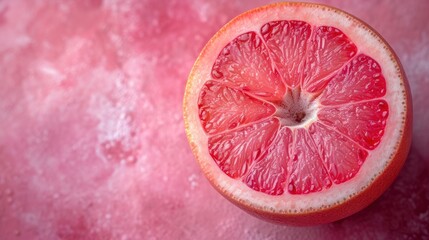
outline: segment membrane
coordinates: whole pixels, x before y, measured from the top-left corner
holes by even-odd
[[[276,66],[283,80],[288,86],[293,88],[299,86],[304,70],[304,66],[308,39],[310,38],[311,32],[311,27],[308,23],[301,21],[274,21],[266,24],[261,28],[261,32],[264,39],[270,52],[272,59]]]
[[[288,191],[292,194],[304,194],[312,192],[320,191],[324,188],[328,188],[332,185],[332,181],[330,180],[329,176],[324,167],[317,148],[312,141],[309,135],[305,129],[299,128],[301,129],[295,129],[295,133],[294,146],[291,150],[291,160],[288,168],[290,173],[288,181]]]
[[[340,134],[319,123],[314,123],[309,127],[309,132],[314,141],[323,160],[325,166],[332,180],[337,184],[344,182],[354,177],[359,170],[369,153],[363,149],[357,144]]]
[[[276,111],[274,106],[251,97],[241,91],[230,88],[221,83],[213,81],[207,81],[204,85],[201,91],[198,103],[200,121],[206,133],[213,134],[219,133],[227,130],[236,128],[244,124],[262,119],[272,115]]]
[[[248,32],[237,37],[223,49],[216,60],[212,69],[212,78],[224,81],[234,88],[245,91],[268,100],[275,101],[281,100],[285,91],[285,87],[280,78],[279,74],[273,67],[267,50],[264,44],[260,38],[255,32]]]
[[[288,128],[282,128],[265,154],[258,160],[253,163],[250,168],[249,171],[243,180],[247,185],[257,191],[259,191],[273,195],[279,195],[283,194],[287,177],[287,165],[290,159],[289,154],[292,142],[292,131]]]
[[[279,121],[274,118],[270,119],[234,130],[209,137],[208,142],[209,153],[220,168],[224,172],[229,176],[233,178],[242,177],[247,171],[249,167],[253,162],[261,157],[266,151],[275,137],[279,127]]]
[[[318,114],[318,117],[321,122],[331,127],[341,133],[347,136],[367,149],[371,150],[376,148],[379,144],[383,135],[389,111],[387,102],[384,100],[373,100],[371,101],[334,107],[326,107],[321,109]]]
[[[337,28],[325,26],[316,27],[308,47],[306,64],[304,77],[302,81],[302,88],[309,92],[317,92],[323,89],[330,80],[329,76],[338,69],[340,68],[355,55],[357,51],[357,47],[350,41],[348,37]]]
[[[329,83],[321,95],[320,102],[325,105],[332,105],[341,104],[377,98],[384,96],[386,92],[386,82],[381,72],[381,69],[378,63],[370,57],[363,54],[360,54],[345,66],[342,69]]]

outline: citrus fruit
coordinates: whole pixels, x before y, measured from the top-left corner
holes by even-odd
[[[252,214],[276,222],[299,225],[307,225],[331,222],[348,216],[364,208],[380,196],[393,181],[404,163],[410,146],[412,113],[409,86],[398,58],[383,38],[365,23],[349,14],[337,9],[323,5],[304,3],[277,3],[245,12],[232,20],[216,33],[203,49],[195,63],[188,79],[184,100],[184,117],[187,136],[196,159],[209,182],[224,196],[238,206]]]

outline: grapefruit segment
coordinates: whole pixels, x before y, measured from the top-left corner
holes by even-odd
[[[386,83],[379,64],[372,58],[363,54],[360,54],[351,61],[331,80],[322,93],[320,100],[321,104],[326,105],[331,105],[348,103],[382,97],[386,94]]]
[[[288,191],[292,194],[306,194],[312,192],[320,191],[324,188],[328,188],[333,184],[323,164],[317,148],[312,141],[306,129],[300,128],[295,130],[294,142],[291,155],[292,161],[289,162],[290,173],[288,181]]]
[[[301,21],[285,21],[275,21],[267,23],[261,27],[261,33],[271,54],[272,60],[277,68],[283,80],[287,86],[294,88],[300,85],[300,80],[304,71],[304,61],[308,40],[311,34],[311,27],[308,23]]]
[[[339,184],[344,182],[354,177],[357,173],[368,155],[368,152],[361,148],[360,146],[349,139],[319,123],[314,123],[310,126],[309,131],[322,158],[330,177],[334,183]]]
[[[284,95],[285,87],[281,81],[279,74],[274,69],[269,58],[267,49],[261,38],[254,32],[250,32],[239,35],[227,45],[223,49],[218,56],[213,66],[211,74],[215,80],[221,80],[227,83],[234,88],[245,91],[257,96],[273,101],[280,100]]]
[[[328,26],[319,26],[314,29],[313,35],[309,44],[305,66],[304,77],[302,81],[302,85],[305,90],[309,92],[319,92],[330,80],[329,76],[338,69],[340,68],[356,54],[357,48],[342,31],[334,27]]]
[[[253,98],[241,91],[229,87],[219,82],[213,81],[207,81],[202,88],[199,98],[198,104],[200,120],[205,131],[210,134],[215,134],[229,129],[233,129],[247,123],[256,121],[267,117],[275,113],[276,109],[272,105]]]
[[[213,159],[224,173],[233,178],[242,177],[247,171],[249,166],[263,155],[270,145],[274,138],[279,128],[279,122],[276,118],[272,118],[266,120],[223,133],[222,133],[209,137],[208,142],[208,146],[209,152]]]
[[[292,131],[288,128],[281,128],[265,154],[259,160],[254,162],[251,166],[248,173],[246,175],[243,180],[248,186],[257,191],[260,191],[272,195],[279,195],[283,194],[285,187],[285,183],[287,179],[287,164],[290,158],[289,155],[290,146],[292,143]]]
[[[333,107],[328,107],[322,108],[318,114],[318,117],[321,122],[340,132],[367,149],[372,150],[376,148],[380,143],[381,139],[384,134],[384,130],[389,113],[389,108],[387,102],[384,100],[371,100],[371,101]]]

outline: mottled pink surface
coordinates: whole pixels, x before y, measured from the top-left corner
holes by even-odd
[[[222,198],[209,184],[201,174],[192,155],[185,136],[182,115],[182,99],[187,76],[201,48],[222,25],[241,12],[267,3],[267,1],[208,1],[116,0],[46,1],[2,0],[0,4],[0,239],[216,239],[345,239],[429,239],[429,99],[429,0],[392,1],[323,1],[358,16],[379,31],[392,45],[402,62],[410,82],[414,103],[414,132],[412,149],[404,168],[394,185],[377,201],[368,208],[348,218],[331,224],[302,228],[274,225],[250,216]]]

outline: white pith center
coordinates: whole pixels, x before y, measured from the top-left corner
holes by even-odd
[[[317,113],[319,106],[317,98],[319,96],[316,94],[310,94],[301,90],[300,87],[297,87],[292,89],[288,89],[282,101],[278,104],[275,105],[277,110],[275,114],[280,120],[282,126],[286,126],[292,129],[295,128],[308,128],[310,124],[317,120]]]

